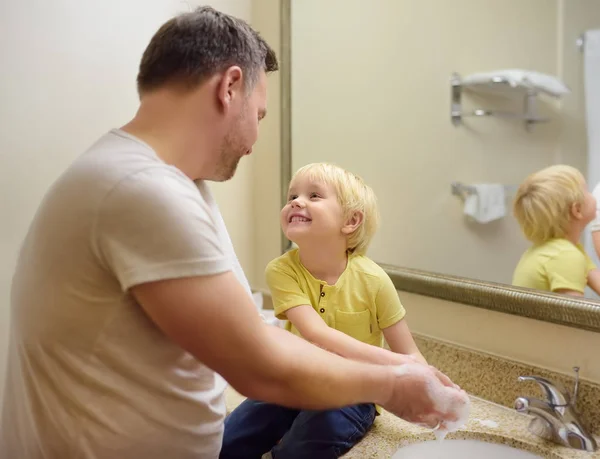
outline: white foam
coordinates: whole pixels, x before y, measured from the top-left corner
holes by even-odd
[[[435,436],[438,441],[443,441],[447,435],[448,433],[449,432],[445,429],[437,429],[433,431],[433,432]]]
[[[498,423],[492,420],[486,420],[476,419],[474,420],[478,422],[485,427],[496,428],[500,425]]]
[[[468,420],[470,409],[470,401],[465,392],[455,388],[445,386],[440,382],[432,377],[430,369],[424,365],[419,363],[413,364],[405,364],[395,368],[396,375],[419,375],[424,376],[427,382],[427,389],[431,400],[433,401],[435,410],[444,413],[453,415],[457,419],[454,421],[443,421],[441,426],[433,432],[438,440],[442,440],[448,433],[456,431],[463,427]]]

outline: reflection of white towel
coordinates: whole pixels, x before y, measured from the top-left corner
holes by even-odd
[[[504,217],[506,214],[505,192],[504,185],[498,184],[481,184],[472,186],[474,190],[466,198],[464,206],[464,213],[479,223],[487,223]]]
[[[505,70],[499,70],[491,72],[478,73],[466,76],[463,81],[466,84],[489,84],[496,76],[506,80],[512,87],[534,88],[547,94],[554,97],[560,97],[571,92],[569,88],[559,79],[555,76],[533,71],[517,69],[509,69]]]

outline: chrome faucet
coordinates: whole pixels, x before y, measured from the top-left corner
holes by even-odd
[[[538,383],[545,395],[546,400],[526,397],[520,397],[515,400],[515,407],[516,411],[534,416],[528,427],[529,431],[540,437],[571,448],[592,452],[598,449],[597,443],[593,435],[583,427],[576,409],[576,404],[579,381],[579,367],[574,367],[576,379],[572,398],[562,384],[552,382],[544,378],[536,376],[522,376],[517,379],[521,381],[534,381]]]

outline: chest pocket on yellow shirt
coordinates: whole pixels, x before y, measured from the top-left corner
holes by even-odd
[[[335,327],[338,330],[359,340],[367,339],[371,334],[371,330],[370,311],[367,310],[359,312],[348,312],[336,310],[335,315],[336,324]]]

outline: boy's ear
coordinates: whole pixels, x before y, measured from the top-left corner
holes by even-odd
[[[581,203],[577,202],[576,202],[572,204],[571,209],[571,213],[572,217],[578,220],[582,219],[583,217],[582,211],[582,207]]]
[[[362,212],[357,211],[352,214],[346,221],[345,225],[342,228],[342,233],[346,235],[352,234],[363,222],[364,216]]]

